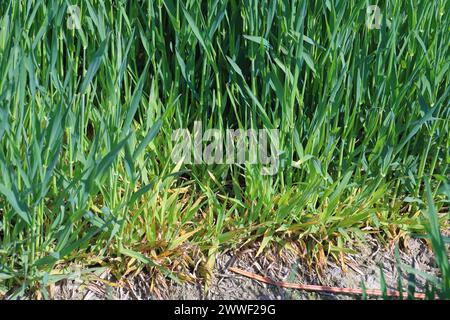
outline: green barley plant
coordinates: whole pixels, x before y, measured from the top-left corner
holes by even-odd
[[[425,233],[420,212],[423,204],[424,176],[429,176],[433,191],[448,183],[450,158],[450,27],[450,1],[338,0],[215,0],[211,1],[135,0],[5,0],[0,2],[0,295],[19,297],[38,291],[46,297],[46,288],[56,282],[74,276],[73,265],[81,265],[84,270],[109,267],[117,279],[141,272],[151,273],[154,286],[167,279],[178,281],[189,278],[192,270],[208,281],[216,257],[224,248],[237,248],[250,243],[260,243],[259,255],[272,245],[287,246],[294,241],[303,250],[302,260],[319,269],[329,259],[338,259],[370,233],[385,241],[411,233]],[[173,131],[184,127],[192,131],[195,122],[200,120],[204,129],[279,129],[279,171],[273,176],[261,176],[259,164],[190,164],[172,161]],[[371,4],[380,7],[379,29],[367,26],[367,9]],[[437,191],[428,196],[436,203],[435,212],[448,212],[448,205]],[[438,216],[441,228],[448,227],[448,217]]]
[[[439,219],[439,215],[435,206],[429,180],[425,180],[427,204],[427,221],[425,224],[427,234],[425,238],[429,240],[433,251],[435,260],[440,272],[438,277],[425,273],[410,266],[404,264],[400,261],[397,249],[397,267],[399,272],[398,291],[408,293],[408,299],[412,299],[417,288],[416,276],[423,278],[425,281],[425,298],[429,300],[442,299],[450,299],[450,268],[448,256],[448,251],[446,245],[450,243],[450,239],[441,234]],[[446,197],[445,201],[448,205],[450,197],[450,189],[448,184],[444,184],[442,190]],[[404,288],[401,278],[403,271],[407,271],[409,275],[407,288]],[[387,290],[385,283],[382,283],[383,292]],[[384,280],[382,268],[380,271]],[[445,217],[448,220],[448,211]]]
[[[427,235],[432,247],[437,266],[439,267],[440,273],[439,277],[434,277],[423,273],[413,269],[409,271],[419,276],[424,276],[426,280],[426,293],[427,299],[450,299],[450,268],[446,244],[450,243],[449,239],[441,234],[439,220],[439,215],[433,202],[433,198],[429,181],[425,181],[427,200],[427,209],[428,221],[426,224]],[[445,184],[442,189],[446,195],[446,203],[449,204],[450,194],[449,184]],[[411,286],[410,294],[414,290],[414,286]],[[449,218],[447,211],[445,218]]]

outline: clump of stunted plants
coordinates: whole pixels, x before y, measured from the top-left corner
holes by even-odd
[[[434,259],[439,271],[438,276],[429,274],[414,268],[414,265],[410,266],[402,263],[396,249],[398,276],[397,287],[400,294],[400,298],[414,299],[416,290],[423,285],[425,289],[424,298],[428,300],[443,299],[450,299],[450,267],[447,248],[450,242],[450,238],[442,234],[439,221],[440,215],[437,211],[433,198],[429,181],[425,180],[426,190],[427,205],[424,209],[427,219],[424,223],[427,233],[423,238],[430,244],[434,255]],[[450,185],[444,184],[442,188],[442,193],[446,195],[444,202],[448,208],[450,197]],[[381,275],[381,286],[384,293],[384,298],[389,299],[387,295],[387,288],[382,269],[380,269]],[[402,279],[404,273],[408,273],[407,282],[407,286]],[[418,277],[422,279],[425,284],[418,285]],[[449,218],[447,211],[445,218]]]

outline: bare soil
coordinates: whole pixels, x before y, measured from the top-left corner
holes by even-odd
[[[329,261],[325,269],[319,272],[312,266],[304,266],[293,253],[285,252],[281,255],[277,253],[267,252],[255,258],[257,247],[234,252],[224,252],[218,257],[208,290],[202,282],[178,284],[170,282],[157,290],[150,290],[151,277],[143,272],[134,278],[121,281],[119,285],[111,286],[102,281],[93,281],[86,283],[79,279],[61,281],[58,285],[53,288],[52,297],[56,299],[177,299],[185,300],[214,299],[247,300],[304,299],[358,299],[362,297],[309,292],[283,288],[262,283],[231,272],[228,268],[232,266],[260,275],[267,276],[273,280],[304,284],[310,284],[350,288],[361,288],[361,282],[368,289],[379,289],[381,281],[380,266],[383,271],[384,277],[389,289],[397,289],[397,282],[399,278],[396,260],[393,248],[383,248],[375,239],[369,239],[364,245],[360,247],[357,254],[346,254],[344,267],[333,262]],[[415,239],[409,239],[404,250],[399,253],[402,263],[429,274],[439,276],[439,271],[436,265],[431,251],[423,240]],[[416,291],[423,291],[424,281],[416,277]],[[408,275],[402,271],[401,280],[406,289]],[[100,275],[103,279],[115,282],[107,272]]]

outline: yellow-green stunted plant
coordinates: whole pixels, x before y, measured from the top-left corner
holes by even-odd
[[[425,299],[430,300],[441,299],[450,300],[450,267],[447,248],[450,239],[441,233],[441,224],[439,220],[443,220],[447,226],[449,219],[449,215],[448,211],[441,214],[437,212],[435,205],[429,180],[425,179],[425,188],[427,203],[427,208],[424,210],[427,217],[425,224],[426,236],[424,237],[431,245],[432,252],[434,253],[434,259],[439,271],[438,275],[432,275],[416,269],[412,266],[402,263],[397,249],[396,251],[398,275],[398,279],[397,288],[400,293],[400,299],[406,291],[408,299],[414,299],[414,295],[417,289],[417,277],[422,278],[426,284],[422,285],[425,289]],[[450,197],[450,191],[448,183],[443,185],[442,190],[446,198],[444,201],[448,205]],[[384,298],[387,299],[387,286],[384,277],[382,268],[380,268],[382,289],[386,294]],[[405,289],[402,279],[403,272],[408,272],[408,284]]]

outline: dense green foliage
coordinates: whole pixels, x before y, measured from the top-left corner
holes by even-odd
[[[70,261],[87,266],[112,264],[119,278],[131,264],[167,276],[180,276],[184,267],[194,267],[200,258],[205,270],[210,270],[219,249],[260,240],[262,249],[269,244],[294,242],[309,257],[322,264],[327,256],[337,257],[368,231],[389,240],[409,230],[422,233],[424,177],[430,177],[437,213],[449,209],[440,192],[447,180],[450,161],[450,2],[446,0],[378,1],[383,17],[380,30],[366,27],[366,8],[370,3],[364,0],[268,1],[244,0],[187,1],[159,0],[77,1],[81,9],[81,29],[72,30],[67,26],[69,0],[4,0],[0,2],[0,292],[19,287],[19,294],[31,285],[56,281],[71,272],[63,267]],[[275,176],[261,176],[258,165],[177,165],[171,161],[173,129],[192,128],[194,121],[201,121],[206,128],[275,128],[280,130],[280,169]],[[439,215],[445,224],[448,215]]]

